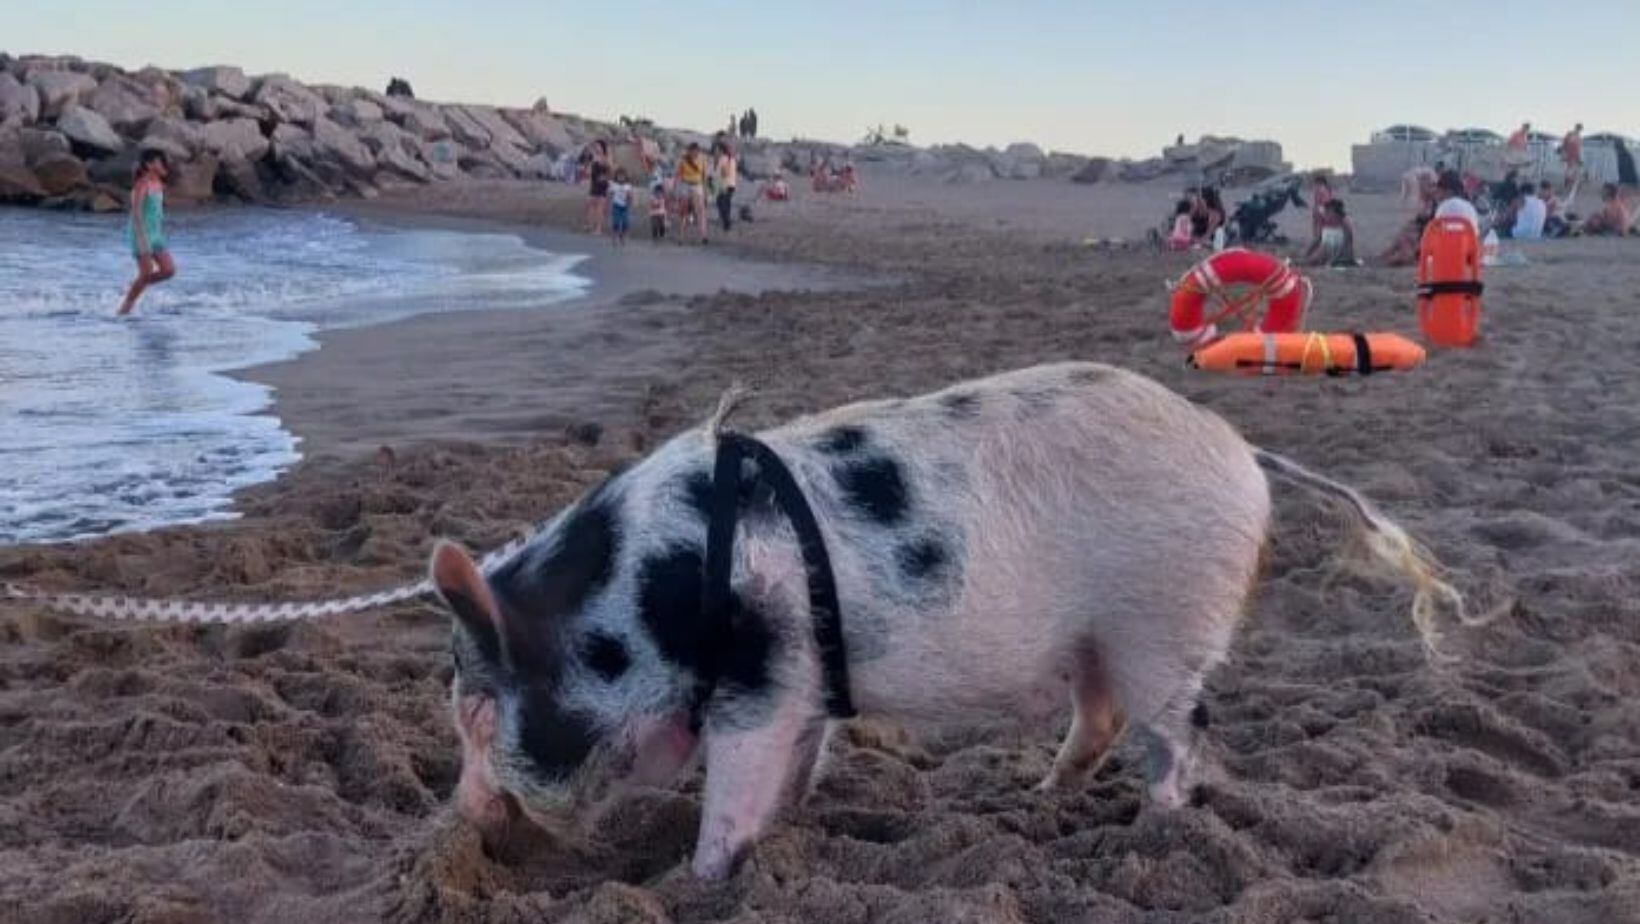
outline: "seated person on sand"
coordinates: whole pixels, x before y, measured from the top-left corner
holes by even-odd
[[[1321,220],[1318,238],[1305,253],[1302,262],[1314,266],[1357,266],[1354,248],[1354,228],[1348,218],[1343,200],[1334,198],[1329,200]]]
[[[1547,206],[1530,183],[1522,185],[1514,207],[1514,220],[1508,227],[1508,237],[1518,240],[1537,240],[1542,239],[1547,218]]]
[[[1445,168],[1444,162],[1438,161],[1433,167],[1426,165],[1417,165],[1407,170],[1401,178],[1400,199],[1404,202],[1419,202],[1432,195],[1439,175]]]
[[[1464,185],[1456,171],[1446,170],[1437,180],[1437,198],[1439,202],[1433,214],[1433,218],[1459,217],[1468,220],[1476,231],[1477,237],[1480,233],[1480,217],[1474,205],[1465,194]]]
[[[761,190],[761,197],[771,201],[787,201],[790,197],[790,188],[782,172],[776,174],[773,178],[765,182]]]
[[[1226,216],[1222,202],[1216,189],[1210,186],[1206,186],[1195,192],[1192,210],[1192,228],[1193,236],[1198,243],[1210,244],[1215,232],[1225,224]]]
[[[1574,233],[1583,235],[1600,236],[1626,236],[1631,220],[1628,210],[1619,193],[1619,188],[1616,184],[1606,183],[1602,191],[1602,206],[1600,210],[1586,219]]]
[[[1539,185],[1539,198],[1545,203],[1545,216],[1543,234],[1544,238],[1560,238],[1566,236],[1571,227],[1567,215],[1566,204],[1555,194],[1553,183],[1544,179]]]
[[[847,193],[858,193],[860,186],[858,173],[852,160],[847,160],[837,179],[838,188]]]
[[[1175,251],[1189,250],[1193,242],[1192,201],[1188,198],[1182,198],[1176,203],[1173,222],[1170,232],[1165,241],[1167,249]]]

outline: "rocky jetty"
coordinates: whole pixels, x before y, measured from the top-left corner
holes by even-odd
[[[395,76],[384,91],[302,83],[284,74],[250,75],[231,65],[168,70],[151,67],[135,71],[69,57],[0,54],[0,203],[114,211],[125,206],[132,166],[143,148],[163,149],[173,164],[168,196],[174,201],[290,201],[373,195],[386,188],[470,179],[565,179],[572,158],[594,139],[610,141],[615,163],[640,176],[650,162],[672,162],[689,142],[710,143],[709,135],[656,127],[645,120],[614,125],[552,111],[543,98],[527,109],[416,100],[408,83]],[[1142,180],[1206,165],[1263,171],[1280,162],[1280,145],[1211,138],[1151,162],[1129,162],[1050,151],[1022,141],[1002,149],[951,145],[924,147],[879,138],[854,146],[804,140],[740,140],[743,174],[755,181],[783,170],[804,175],[817,163],[854,161],[953,184],[1046,178],[1083,182]]]

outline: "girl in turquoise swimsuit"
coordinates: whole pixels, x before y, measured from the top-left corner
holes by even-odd
[[[170,279],[175,273],[175,264],[167,246],[163,225],[164,212],[163,203],[164,182],[168,175],[168,162],[163,151],[149,149],[141,153],[136,167],[131,199],[131,212],[127,230],[132,253],[137,263],[138,275],[131,285],[118,313],[123,316],[131,312],[140,296],[149,285]]]

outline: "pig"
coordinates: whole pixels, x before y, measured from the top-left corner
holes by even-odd
[[[1353,490],[1248,444],[1228,423],[1143,376],[1096,363],[1063,363],[1005,373],[916,398],[856,403],[757,434],[784,461],[815,514],[834,572],[852,700],[860,713],[916,728],[987,716],[1045,722],[1069,708],[1071,723],[1041,788],[1073,787],[1093,773],[1126,728],[1143,744],[1147,798],[1162,809],[1181,807],[1192,781],[1195,710],[1205,675],[1225,657],[1255,578],[1271,515],[1270,477],[1306,486],[1342,502],[1374,556],[1412,583],[1418,628],[1433,645],[1433,614],[1442,600],[1462,604],[1418,545]],[[441,542],[431,557],[431,581],[453,617],[453,708],[464,761],[454,800],[461,815],[492,836],[517,820],[559,827],[621,784],[662,785],[703,756],[705,796],[691,870],[705,880],[726,877],[782,809],[810,790],[831,724],[802,554],[791,524],[753,478],[740,498],[732,561],[731,639],[716,636],[701,601],[718,419],[675,438],[580,498],[505,564],[486,576],[459,546]],[[708,664],[717,679],[707,695],[700,692]]]

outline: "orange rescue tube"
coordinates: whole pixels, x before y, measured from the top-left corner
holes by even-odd
[[[1432,344],[1451,347],[1471,346],[1477,340],[1481,309],[1481,253],[1474,226],[1464,218],[1446,217],[1430,220],[1421,239],[1417,276],[1419,322],[1424,335]]]
[[[1194,350],[1211,342],[1219,336],[1218,323],[1227,319],[1240,318],[1245,329],[1271,334],[1301,330],[1303,315],[1312,297],[1311,283],[1287,263],[1267,254],[1235,247],[1217,253],[1196,265],[1174,285],[1170,309],[1170,326],[1175,340]],[[1251,287],[1233,296],[1231,286]]]
[[[1276,334],[1234,333],[1192,353],[1188,365],[1209,371],[1256,375],[1313,374],[1339,375],[1413,369],[1425,360],[1425,350],[1413,341],[1394,333],[1309,333]]]

